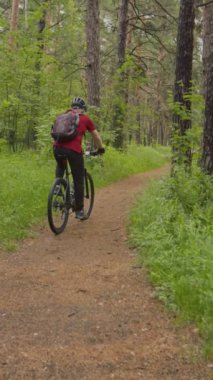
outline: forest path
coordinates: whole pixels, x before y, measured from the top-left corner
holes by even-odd
[[[128,248],[126,232],[127,213],[138,192],[146,188],[149,181],[168,172],[168,166],[143,174],[135,175],[97,191],[94,210],[90,219],[82,223],[72,218],[64,233],[59,236],[54,236],[47,226],[37,233],[37,237],[26,240],[18,253],[0,255],[0,380],[7,380],[134,380],[138,379],[151,380],[208,380],[208,365],[198,359],[199,341],[196,332],[193,328],[176,328],[174,318],[166,312],[162,304],[158,301],[143,269],[138,267],[135,252]]]

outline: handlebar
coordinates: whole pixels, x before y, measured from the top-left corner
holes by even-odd
[[[89,157],[90,156],[96,156],[101,155],[105,153],[105,149],[103,148],[102,148],[95,150],[90,150],[92,151],[88,150],[84,152],[85,156]]]

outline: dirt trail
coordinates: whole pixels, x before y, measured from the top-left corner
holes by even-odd
[[[168,167],[144,174],[136,175],[105,188],[97,191],[94,211],[89,221],[82,222],[72,219],[62,235],[54,236],[46,225],[35,237],[25,241],[20,251],[12,254],[0,254],[0,380],[6,380],[124,380],[208,380],[208,364],[198,359],[199,340],[193,328],[177,328],[172,317],[167,314],[163,306],[155,297],[144,270],[138,267],[135,252],[128,248],[125,228],[127,213],[138,192],[146,187],[150,179],[157,177],[167,172]]]

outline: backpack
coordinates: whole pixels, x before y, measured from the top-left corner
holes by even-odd
[[[62,114],[58,115],[52,127],[51,134],[51,135],[55,141],[59,142],[63,142],[70,141],[76,137],[78,133],[79,118],[79,114],[73,112],[69,110]]]

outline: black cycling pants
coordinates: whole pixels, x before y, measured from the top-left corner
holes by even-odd
[[[66,166],[66,161],[59,155],[66,155],[67,158],[70,166],[73,178],[75,194],[76,210],[77,211],[79,211],[83,209],[84,203],[84,162],[83,155],[82,153],[78,153],[69,149],[59,147],[55,147],[53,148],[54,156],[57,162],[56,171],[56,177],[63,177],[65,168]]]

